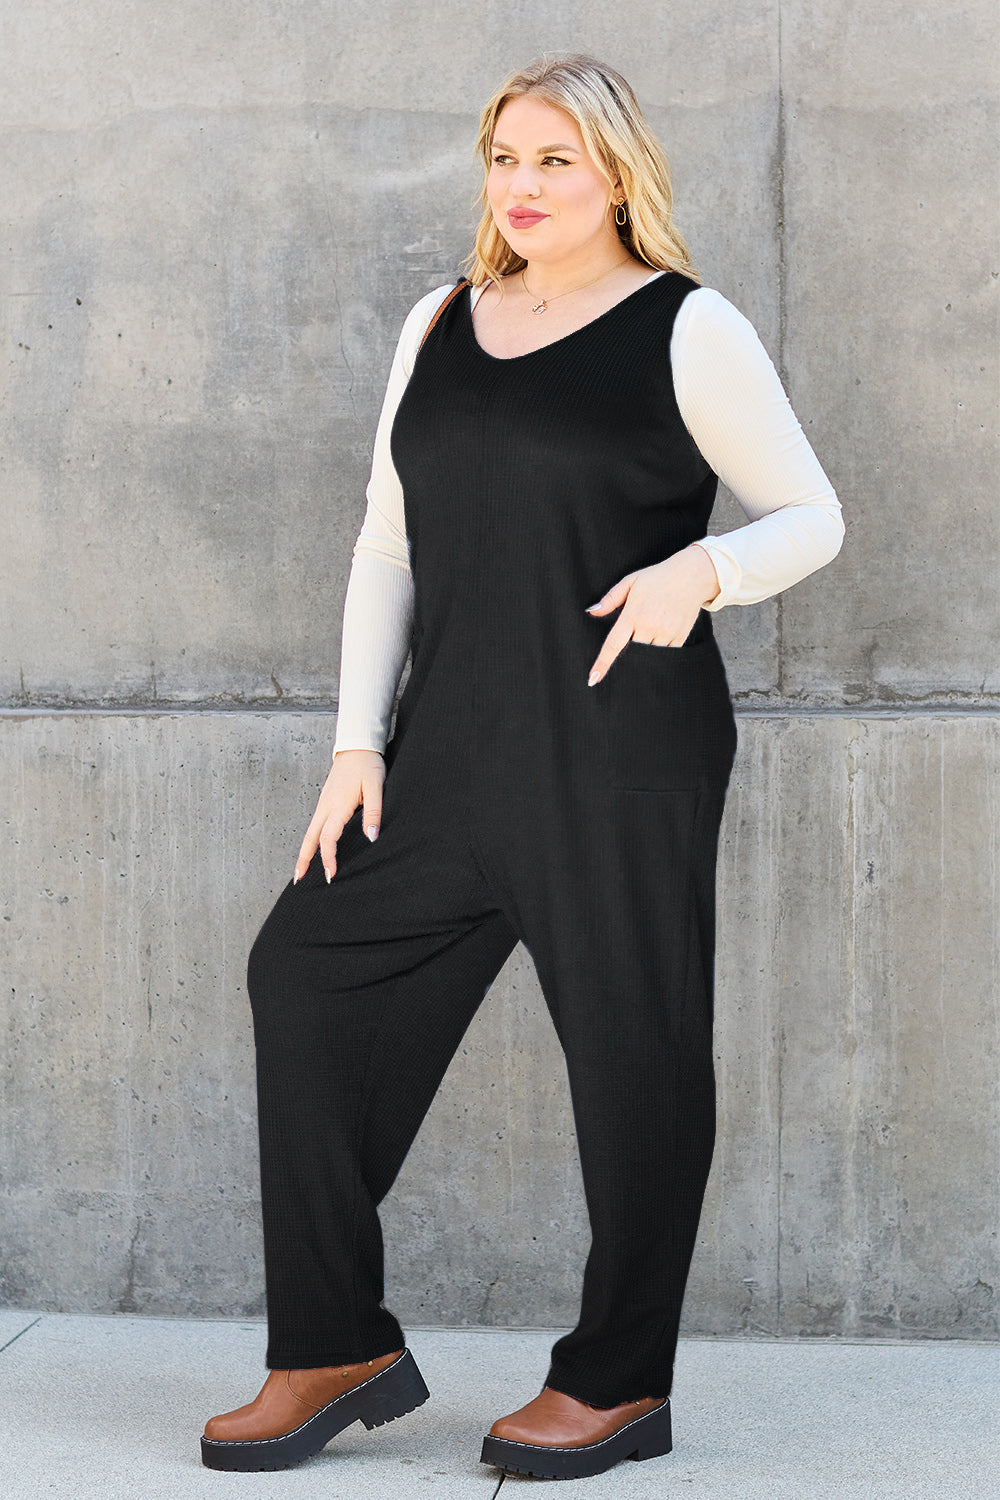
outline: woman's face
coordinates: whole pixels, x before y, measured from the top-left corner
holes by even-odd
[[[621,244],[613,222],[613,185],[586,150],[578,124],[571,115],[528,94],[508,102],[500,112],[495,127],[486,192],[496,226],[513,250],[527,261],[557,261],[565,257],[584,257],[589,253]]]

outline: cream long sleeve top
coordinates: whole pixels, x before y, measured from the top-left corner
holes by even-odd
[[[717,290],[699,286],[685,297],[675,319],[670,348],[675,395],[682,419],[706,462],[737,498],[748,524],[696,543],[710,553],[721,589],[708,611],[755,603],[777,594],[830,561],[839,552],[845,532],[840,503],[796,417],[773,364],[750,321]],[[394,417],[424,332],[437,307],[451,288],[449,283],[420,298],[405,319],[393,360],[375,439],[365,517],[354,547],[344,606],[337,728],[333,751],[362,748],[383,752],[389,736],[393,703],[409,650],[414,596],[401,486],[390,455],[389,438]],[[486,284],[471,293],[477,300]]]

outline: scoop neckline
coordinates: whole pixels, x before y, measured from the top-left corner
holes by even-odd
[[[549,350],[589,330],[629,302],[650,285],[669,274],[666,270],[661,269],[654,272],[642,283],[602,313],[577,328],[547,343],[517,355],[507,356],[494,356],[482,346],[477,338],[472,313],[473,309],[472,294],[477,289],[470,284],[468,296],[465,300],[465,309],[468,327],[473,344],[483,357],[499,364],[512,364]]]

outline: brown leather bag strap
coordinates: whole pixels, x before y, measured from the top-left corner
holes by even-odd
[[[422,347],[427,337],[446,308],[463,289],[472,284],[467,278],[463,278],[447,295],[442,301],[436,310],[427,327],[421,340],[418,350]]]

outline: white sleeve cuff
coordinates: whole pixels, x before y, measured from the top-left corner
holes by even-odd
[[[699,538],[696,544],[709,554],[716,571],[720,587],[720,591],[714,600],[702,606],[710,612],[716,612],[734,601],[738,595],[742,577],[742,571],[737,560],[729,550],[710,537]]]

